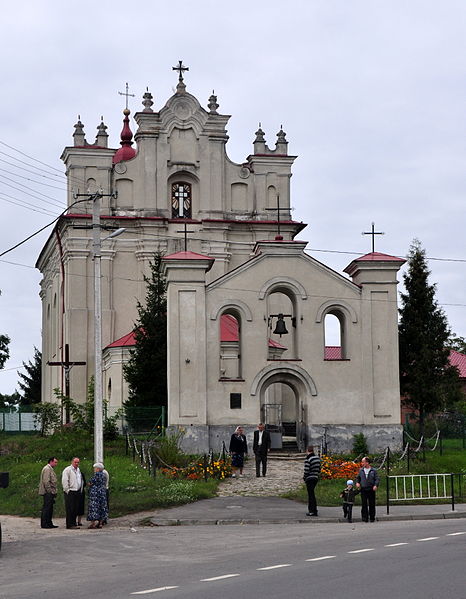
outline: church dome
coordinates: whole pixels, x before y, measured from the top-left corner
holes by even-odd
[[[135,157],[137,153],[135,149],[131,147],[133,144],[132,137],[133,139],[133,134],[129,126],[129,116],[130,112],[128,108],[125,108],[123,112],[125,116],[123,120],[123,128],[121,132],[121,139],[120,143],[122,147],[118,149],[113,158],[112,163],[116,164],[123,161],[128,161]]]

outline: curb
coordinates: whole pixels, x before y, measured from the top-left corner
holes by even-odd
[[[348,523],[345,519],[337,517],[320,517],[312,519],[310,518],[305,519],[299,518],[282,518],[260,519],[249,518],[235,519],[170,519],[150,518],[150,526],[188,526],[211,525],[248,525],[293,524],[306,524],[311,525],[323,523]],[[375,517],[377,522],[409,521],[430,520],[455,519],[466,518],[466,512],[451,513],[403,515],[398,516],[388,515],[383,515]],[[361,518],[353,518],[353,523],[362,523]]]

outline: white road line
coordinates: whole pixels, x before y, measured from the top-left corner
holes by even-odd
[[[352,554],[356,554],[366,552],[374,551],[374,548],[366,548],[364,549],[349,551],[346,553]]]
[[[429,537],[425,538],[417,539],[417,542],[422,542],[426,541],[435,540],[439,538],[440,537]]]
[[[384,545],[386,547],[396,547],[405,545],[409,544],[406,542],[398,542],[400,543],[396,543]]]
[[[152,593],[162,591],[179,588],[177,587],[179,586],[166,586],[162,587],[156,588],[131,593],[131,595],[139,595]]]
[[[258,571],[262,571],[275,569],[279,568],[288,567],[292,565],[290,564],[280,564],[276,565],[267,567],[257,568]]]
[[[239,576],[241,574],[225,574],[227,575],[223,575],[215,577],[203,579],[201,579],[201,582],[215,581],[219,580],[226,579]]]
[[[455,532],[453,533],[448,533],[447,536],[453,536],[462,535],[466,534],[466,532]]]
[[[304,561],[311,562],[325,560],[334,558],[337,556],[333,555],[327,555],[329,556],[324,556],[313,558],[311,558]]]

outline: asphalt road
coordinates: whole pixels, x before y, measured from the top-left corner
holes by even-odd
[[[138,528],[136,532],[117,530],[89,531],[81,530],[58,536],[5,543],[0,556],[0,599],[27,599],[43,597],[50,599],[86,599],[97,595],[102,599],[117,599],[138,597],[208,599],[235,599],[259,594],[269,599],[297,599],[315,597],[354,599],[371,595],[379,599],[436,599],[440,596],[460,598],[466,597],[466,519],[399,522],[316,524],[311,527],[297,524],[207,526]]]

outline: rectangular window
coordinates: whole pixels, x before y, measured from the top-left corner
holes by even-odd
[[[241,393],[230,393],[230,409],[241,409]]]

